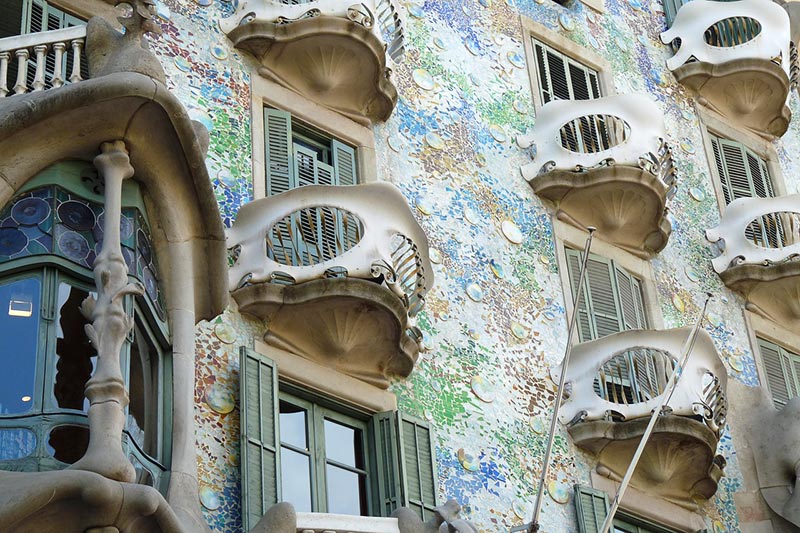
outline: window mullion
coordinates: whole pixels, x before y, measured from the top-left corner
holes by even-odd
[[[327,485],[325,477],[326,464],[326,458],[324,432],[324,415],[321,408],[316,404],[311,404],[310,411],[311,415],[310,419],[309,436],[309,450],[312,463],[311,467],[312,475],[312,500],[315,506],[313,510],[316,512],[327,512]]]

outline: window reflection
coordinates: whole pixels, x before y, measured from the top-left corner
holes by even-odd
[[[37,278],[25,278],[0,286],[0,335],[4,346],[0,353],[0,366],[3,370],[0,374],[0,415],[21,414],[29,412],[33,408],[36,373],[37,349],[39,334],[41,281]]]
[[[296,452],[285,447],[282,447],[281,452],[282,484],[282,500],[292,504],[297,512],[312,512],[311,497],[310,465],[309,457],[303,454]]]
[[[85,332],[85,325],[89,323],[80,311],[80,305],[90,294],[87,290],[60,282],[58,290],[58,303],[56,353],[56,370],[54,392],[58,407],[88,412],[89,403],[85,396],[85,385],[94,373],[96,352]]]
[[[300,407],[285,401],[280,401],[280,421],[281,441],[305,450],[308,450],[306,430],[306,410]]]

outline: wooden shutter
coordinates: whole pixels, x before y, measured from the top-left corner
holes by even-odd
[[[666,27],[670,28],[672,25],[680,7],[687,2],[683,0],[663,0],[663,5],[666,22]]]
[[[264,108],[264,117],[265,156],[266,172],[266,193],[268,197],[285,192],[297,186],[293,165],[291,133],[291,117],[290,113],[274,109]]]
[[[609,512],[609,508],[608,497],[606,493],[593,488],[581,485],[576,485],[574,498],[576,507],[579,533],[600,533],[604,522]]]
[[[241,475],[241,496],[245,531],[253,527],[270,506],[280,501],[280,448],[278,404],[278,373],[276,364],[270,359],[243,346],[240,350],[240,380],[241,446],[240,453]]]
[[[593,321],[586,304],[587,298],[587,290],[586,283],[584,280],[584,287],[580,301],[577,309],[578,315],[577,323],[578,329],[578,334],[580,342],[586,342],[593,339]],[[581,261],[581,252],[571,249],[566,249],[568,271],[572,293],[572,298],[574,303],[577,292]]]
[[[397,412],[389,411],[374,415],[372,420],[374,445],[377,469],[377,514],[388,518],[402,503],[402,486],[399,464],[400,451],[398,447]]]
[[[333,139],[331,145],[333,157],[333,166],[335,170],[335,185],[353,185],[358,183],[355,151],[353,148],[342,143],[337,140]]]
[[[763,339],[758,339],[759,348],[762,357],[767,384],[775,406],[781,408],[793,397],[799,393],[796,375],[800,368],[800,356],[792,353],[775,344]]]
[[[2,0],[0,3],[0,38],[15,36],[24,33],[24,20],[23,16],[25,7],[23,0]]]

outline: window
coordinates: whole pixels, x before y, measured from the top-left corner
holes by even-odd
[[[269,108],[264,108],[266,171],[266,196],[272,196],[300,186],[311,185],[352,185],[358,183],[355,149],[339,141],[300,124],[293,124],[291,113]]]
[[[773,183],[766,160],[741,143],[713,135],[709,132],[714,159],[724,199],[726,205],[737,199],[752,197],[769,198],[775,196]],[[783,230],[784,221],[779,213],[765,215],[752,222],[745,230],[746,236],[758,246],[779,247],[787,243],[787,237]]]
[[[48,470],[66,467],[83,456],[88,442],[88,403],[83,390],[96,369],[96,354],[84,331],[87,320],[81,311],[81,303],[95,291],[91,268],[102,243],[103,199],[97,192],[91,165],[75,162],[57,164],[29,181],[23,190],[0,213],[0,333],[6,341],[0,352],[0,362],[5,370],[0,381],[0,469],[25,470]],[[168,418],[161,391],[170,380],[168,361],[164,353],[168,334],[159,290],[157,269],[139,192],[134,182],[126,183],[123,193],[125,199],[121,221],[121,240],[130,276],[146,285],[146,296],[126,299],[125,304],[136,323],[121,353],[122,374],[131,400],[126,412],[125,447],[136,469],[138,481],[161,489],[170,452],[162,429]]]
[[[300,512],[327,512],[344,514],[388,516],[398,507],[407,506],[413,509],[426,521],[431,517],[436,501],[436,478],[430,430],[426,424],[409,418],[396,411],[368,414],[278,383],[277,365],[270,359],[247,348],[242,348],[240,372],[241,385],[242,437],[241,459],[244,526],[246,530],[252,527],[272,504],[287,500]]]
[[[607,493],[587,486],[575,485],[575,500],[578,522],[579,533],[600,533],[610,508]],[[617,533],[677,533],[677,530],[664,527],[618,511],[614,518],[612,532]]]
[[[585,100],[597,98],[601,96],[598,73],[597,71],[577,61],[547,45],[532,38],[533,47],[536,63],[536,71],[539,83],[539,98],[543,104],[555,100]]]
[[[578,334],[580,342],[585,342],[623,331],[635,329],[646,329],[648,325],[644,304],[642,281],[629,273],[613,261],[596,255],[589,255],[583,291],[578,311]],[[619,404],[631,404],[649,400],[661,394],[675,363],[669,355],[657,350],[641,348],[616,355],[603,364],[594,382],[595,391],[600,397]],[[567,266],[573,297],[576,295],[582,257],[583,253],[566,247]]]
[[[771,394],[775,407],[780,409],[792,398],[800,395],[800,355],[762,338],[758,338],[758,344],[764,367],[768,388]]]

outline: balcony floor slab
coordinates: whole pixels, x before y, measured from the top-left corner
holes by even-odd
[[[730,267],[720,274],[722,281],[730,288],[740,293],[747,299],[747,309],[787,328],[795,331],[800,330],[800,260],[790,260],[779,264],[744,264]]]

